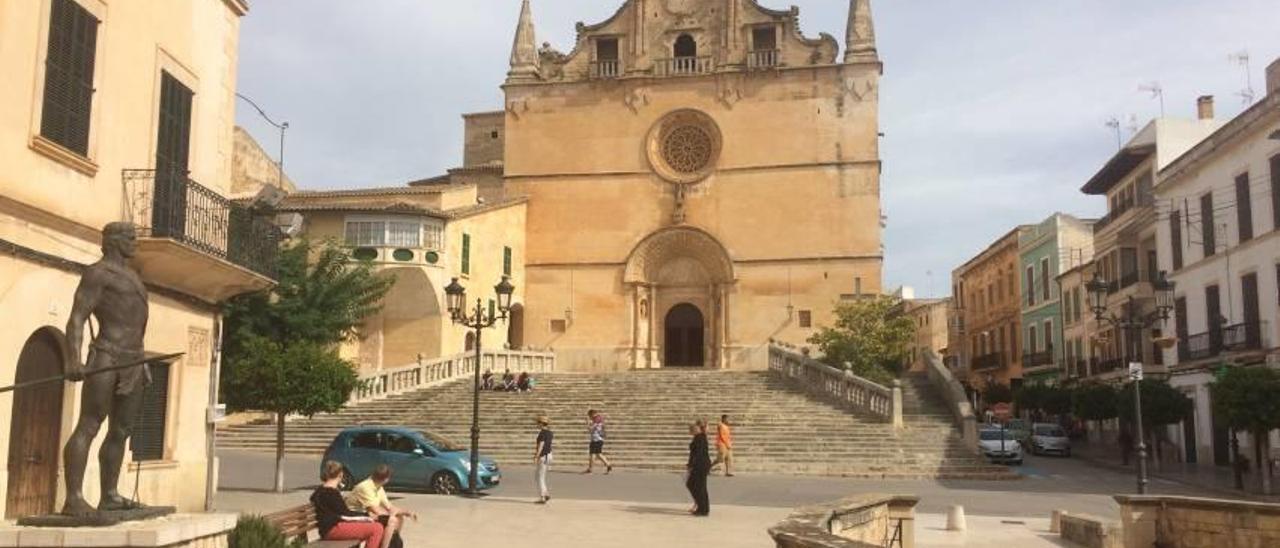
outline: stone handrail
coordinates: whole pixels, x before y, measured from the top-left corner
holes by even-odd
[[[902,427],[902,404],[901,389],[897,380],[893,389],[844,371],[840,370],[775,343],[769,345],[769,370],[789,381],[799,385],[810,392],[848,407],[855,411],[865,413],[888,420],[898,427]]]
[[[867,548],[889,546],[894,539],[898,541],[895,545],[905,548],[914,548],[914,509],[920,498],[913,496],[865,494],[845,498],[835,502],[799,508],[786,519],[768,530],[778,548]]]
[[[360,377],[358,386],[351,396],[350,404],[372,401],[474,375],[474,366],[476,359],[474,353],[468,352],[451,356],[421,361],[415,364],[368,373]],[[500,372],[508,369],[514,372],[547,373],[555,370],[555,356],[552,352],[503,351],[482,351],[481,368]]]
[[[1280,546],[1280,504],[1237,500],[1226,500],[1177,496],[1147,495],[1119,495],[1112,497],[1120,504],[1120,519],[1123,537],[1123,546],[1186,548],[1210,548],[1256,546]]]
[[[971,451],[978,453],[977,417],[964,389],[939,357],[931,351],[926,350],[924,354],[927,374],[931,384],[944,398],[955,417],[958,426],[961,430],[965,444]]]

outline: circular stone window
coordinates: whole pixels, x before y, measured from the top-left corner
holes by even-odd
[[[647,154],[651,166],[659,176],[671,182],[689,184],[698,182],[709,176],[715,169],[722,146],[722,138],[718,126],[707,114],[694,110],[680,110],[671,113],[659,120],[650,133],[647,145]]]

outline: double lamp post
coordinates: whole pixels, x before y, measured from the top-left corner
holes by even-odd
[[[464,309],[466,305],[466,290],[455,277],[445,289],[448,310],[453,323],[467,327],[474,330],[474,375],[470,454],[467,494],[474,497],[478,494],[479,448],[479,418],[481,351],[481,338],[482,330],[493,326],[500,320],[507,320],[514,288],[507,276],[503,276],[500,283],[493,287],[497,298],[496,308],[491,306],[487,311],[483,304],[483,299],[477,298],[473,309],[469,312]]]
[[[1138,494],[1146,494],[1148,480],[1146,460],[1147,456],[1143,428],[1140,382],[1142,378],[1142,344],[1144,332],[1167,320],[1174,305],[1174,283],[1168,280],[1166,273],[1162,271],[1152,283],[1155,297],[1155,309],[1143,314],[1139,299],[1130,296],[1124,304],[1122,315],[1117,315],[1108,311],[1107,302],[1114,283],[1103,279],[1097,272],[1085,286],[1090,298],[1090,306],[1099,324],[1104,321],[1123,331],[1127,347],[1124,353],[1130,358],[1129,375],[1133,382],[1134,392],[1138,471],[1137,486]]]

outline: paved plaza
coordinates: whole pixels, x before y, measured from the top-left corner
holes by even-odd
[[[733,478],[713,477],[710,486],[714,513],[707,519],[687,517],[688,500],[678,474],[622,471],[588,476],[564,468],[551,476],[553,501],[546,507],[533,504],[531,469],[520,466],[506,466],[504,484],[480,500],[394,492],[395,503],[419,512],[424,519],[407,527],[404,537],[410,546],[452,546],[464,543],[477,547],[634,547],[644,546],[771,547],[766,530],[801,505],[823,502],[856,493],[876,492],[919,495],[917,537],[919,546],[1064,546],[1048,530],[1050,512],[1056,509],[1110,516],[1119,510],[1110,495],[1133,492],[1133,477],[1071,459],[1031,457],[1019,470],[1025,479],[1009,481],[882,481],[803,476],[740,475]],[[320,463],[315,457],[288,457],[286,464],[289,493],[269,494],[274,457],[264,453],[222,452],[218,504],[221,511],[265,513],[306,502]],[[968,532],[945,532],[945,514],[953,503],[966,506]],[[1158,479],[1153,481],[1152,492],[1163,494],[1205,495],[1197,489]]]

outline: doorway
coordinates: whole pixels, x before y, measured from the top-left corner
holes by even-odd
[[[705,331],[703,313],[695,306],[688,303],[681,303],[670,309],[665,319],[664,364],[669,367],[701,367],[705,365],[704,339]]]
[[[1198,462],[1198,443],[1196,433],[1196,406],[1192,397],[1193,405],[1182,422],[1183,434],[1184,462],[1190,464],[1194,464]]]
[[[52,382],[17,390],[14,395],[8,453],[8,477],[5,519],[50,514],[54,511],[57,483],[64,383]],[[42,328],[30,336],[23,347],[18,361],[15,382],[19,383],[57,376],[63,373],[61,335],[51,328]]]

